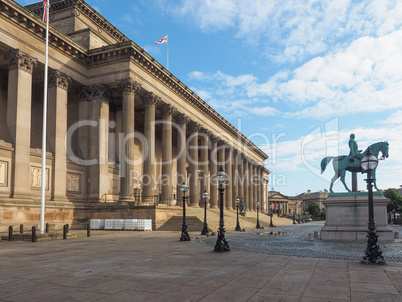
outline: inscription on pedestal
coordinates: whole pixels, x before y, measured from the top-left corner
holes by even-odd
[[[77,174],[67,173],[67,192],[74,193],[80,193],[80,187],[81,175]]]
[[[0,161],[0,186],[7,186],[8,166],[8,163],[6,162]]]

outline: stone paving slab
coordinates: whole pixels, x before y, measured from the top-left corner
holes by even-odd
[[[270,237],[257,235],[258,231],[237,234],[230,233],[226,236],[233,251],[225,253],[213,253],[213,247],[207,243],[217,238],[202,238],[197,234],[191,234],[193,242],[179,242],[180,234],[173,232],[93,232],[92,237],[32,243],[0,241],[0,302],[17,301],[198,301],[299,301],[307,302],[341,301],[402,301],[402,262],[388,262],[383,266],[361,264],[355,260],[326,259],[319,257],[328,248],[325,243],[318,243],[314,249],[297,248],[292,256],[285,255],[297,241],[301,248],[307,241],[306,234],[318,226],[313,224],[291,226],[291,233],[295,235]],[[330,243],[336,248],[331,257],[353,250],[342,251],[343,243]],[[264,253],[265,248],[276,243],[278,254]],[[356,255],[363,252],[365,243],[356,244]],[[400,259],[396,252],[392,259]],[[254,246],[253,252],[244,251]],[[387,260],[387,248],[383,253]],[[318,254],[312,254],[316,249]]]

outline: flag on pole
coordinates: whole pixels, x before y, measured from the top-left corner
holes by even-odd
[[[165,37],[160,40],[156,41],[155,44],[160,44],[169,42],[168,41],[168,35],[165,36]]]
[[[47,16],[47,8],[46,10],[47,2],[49,0],[43,0],[43,5],[42,18],[42,22],[46,22]]]

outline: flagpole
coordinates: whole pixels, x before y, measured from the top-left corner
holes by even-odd
[[[40,233],[44,234],[44,230],[45,222],[44,224],[45,208],[45,200],[46,178],[46,152],[47,120],[47,110],[48,76],[48,47],[49,25],[49,0],[46,3],[46,35],[45,58],[45,65],[44,86],[44,90],[43,113],[43,120],[42,143],[42,155],[41,178],[41,201],[40,224]]]
[[[168,46],[169,42],[168,43],[169,39],[168,41],[168,35],[166,36],[167,38],[167,70],[169,70],[169,50]]]

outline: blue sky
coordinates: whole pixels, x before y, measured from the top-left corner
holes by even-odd
[[[377,170],[377,183],[380,188],[399,187],[402,183],[402,67],[402,2],[389,0],[360,1],[268,0],[158,0],[150,1],[104,0],[88,0],[87,2],[127,36],[138,44],[163,65],[166,66],[166,44],[155,45],[154,42],[169,35],[169,70],[267,153],[270,157],[265,166],[272,171],[269,187],[288,195],[299,194],[309,189],[315,191],[327,189],[334,172],[331,165],[323,175],[318,172],[320,160],[327,155],[349,154],[348,141],[350,133],[355,133],[359,149],[364,149],[371,144],[380,141],[388,141],[390,145],[390,157],[385,161],[381,161]],[[359,175],[359,189],[365,189],[364,177]],[[333,188],[337,191],[345,191],[338,182]],[[37,1],[19,0],[23,6]]]

